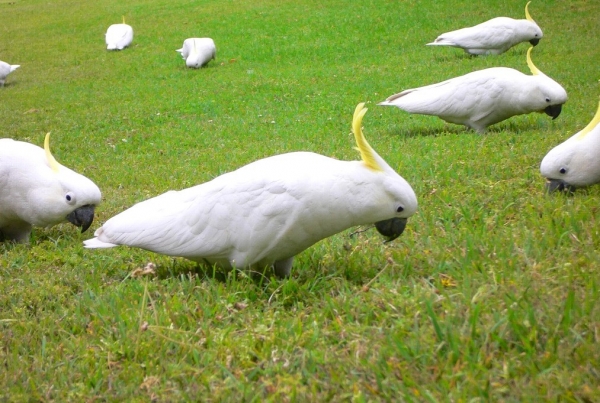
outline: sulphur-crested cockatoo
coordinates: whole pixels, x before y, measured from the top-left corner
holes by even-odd
[[[529,76],[511,68],[499,67],[480,70],[439,83],[418,88],[406,90],[391,96],[378,105],[395,106],[409,113],[434,115],[450,123],[461,124],[483,133],[489,126],[507,119],[513,116],[535,112],[544,112],[554,119],[559,116],[563,105],[567,100],[567,94],[563,87],[537,69],[530,58],[532,46],[527,53],[527,63],[533,75]]]
[[[199,68],[208,63],[210,60],[215,59],[216,53],[216,47],[214,41],[210,38],[189,38],[184,41],[181,49],[175,50],[180,53],[182,57],[186,62],[186,66],[192,68]]]
[[[93,220],[95,207],[101,202],[101,193],[98,187],[89,179],[58,163],[49,151],[49,133],[45,139],[44,149],[32,144],[5,138],[0,140],[0,240],[13,240],[19,242],[28,242],[32,226],[47,227],[68,221],[82,228],[82,232],[89,228]]]
[[[377,230],[391,241],[403,232],[407,219],[417,211],[417,199],[411,186],[388,165],[371,147],[362,134],[361,123],[366,110],[360,103],[354,113],[353,130],[362,161],[342,161],[309,152],[296,152],[278,155],[259,160],[200,185],[179,191],[171,191],[138,204],[110,219],[94,233],[96,237],[84,242],[87,248],[103,248],[125,245],[137,247],[172,256],[178,256],[227,269],[234,267],[261,269],[272,266],[279,277],[289,276],[294,256],[320,240],[354,226],[375,223]]]
[[[128,46],[132,43],[133,39],[133,28],[129,25],[125,23],[125,18],[123,15],[123,23],[119,24],[114,24],[109,27],[105,35],[105,39],[107,46],[107,50],[121,50]]]
[[[507,17],[500,17],[494,18],[478,25],[445,33],[437,37],[435,41],[426,45],[448,46],[461,48],[466,52],[473,55],[497,55],[505,52],[512,47],[522,42],[529,42],[534,46],[538,44],[543,35],[542,31],[532,18],[528,10],[529,1],[525,8],[526,19],[515,20]]]
[[[5,82],[8,75],[15,70],[21,66],[19,65],[11,65],[5,62],[1,61],[0,62],[0,87],[4,87]]]
[[[600,183],[600,104],[593,119],[585,128],[554,148],[543,158],[540,168],[541,173],[546,179],[547,189],[551,192],[557,190],[571,192],[578,188]]]

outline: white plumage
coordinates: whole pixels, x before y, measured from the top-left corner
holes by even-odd
[[[21,66],[19,65],[11,65],[5,62],[1,61],[0,62],[0,87],[4,87],[5,82],[8,75]]]
[[[595,115],[585,128],[554,148],[543,158],[540,168],[541,174],[547,179],[547,187],[549,191],[561,190],[572,191],[578,188],[600,183],[600,104]]]
[[[475,26],[461,29],[445,33],[437,37],[435,41],[426,45],[447,46],[461,48],[467,53],[475,55],[486,55],[490,54],[497,55],[505,52],[512,47],[522,42],[529,42],[534,46],[538,44],[543,35],[542,31],[529,14],[528,8],[529,2],[525,7],[526,19],[517,20],[506,17],[497,17]]]
[[[543,112],[555,118],[560,114],[562,106],[567,100],[567,94],[562,86],[538,70],[533,64],[530,57],[531,47],[527,53],[527,59],[532,75],[528,76],[514,69],[501,67],[491,68],[474,72],[439,83],[413,89],[406,90],[391,96],[378,105],[395,106],[407,112],[436,116],[448,122],[467,126],[481,133],[489,126],[507,119],[513,116],[535,112]]]
[[[186,62],[186,66],[192,68],[199,68],[206,64],[211,60],[215,59],[216,53],[216,47],[214,41],[210,38],[189,38],[184,41],[181,49],[175,50],[180,53],[182,57]]]
[[[123,23],[119,24],[114,24],[109,27],[105,35],[105,39],[107,46],[107,50],[121,50],[128,46],[132,43],[133,39],[133,28],[129,25],[125,23],[125,19],[123,16]]]
[[[371,148],[362,134],[361,122],[365,112],[364,104],[359,104],[354,114],[353,129],[363,161],[342,161],[309,152],[297,152],[279,155],[259,160],[200,185],[179,191],[171,191],[138,204],[110,219],[95,234],[96,238],[84,241],[87,248],[98,248],[128,245],[226,268],[262,268],[273,266],[278,276],[288,276],[294,256],[320,240],[356,225],[376,223],[377,230],[391,240],[401,234],[408,218],[417,210],[417,199],[410,185],[401,177]]]
[[[0,140],[0,240],[13,240],[19,242],[28,242],[32,226],[47,227],[68,221],[82,228],[82,233],[90,226],[93,220],[95,206],[101,202],[101,193],[97,186],[89,179],[56,162],[49,149],[49,134],[46,134],[45,149],[32,144],[6,138]]]

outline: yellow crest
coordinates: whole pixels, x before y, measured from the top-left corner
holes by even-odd
[[[362,120],[368,109],[364,107],[366,103],[359,103],[356,108],[353,117],[352,127],[357,145],[357,149],[360,153],[363,161],[369,169],[377,171],[384,171],[377,162],[375,156],[375,152],[369,144],[363,134],[361,124],[362,126]]]
[[[529,48],[527,52],[527,62],[528,66],[530,69],[532,74],[534,75],[543,74],[533,63],[530,55],[533,48],[533,46]]]
[[[122,19],[122,23],[125,24],[125,18],[123,14]]]
[[[600,123],[600,102],[599,105],[595,115],[588,125],[581,131],[577,137],[577,139],[581,140]]]
[[[532,18],[528,10],[528,7],[531,2],[530,0],[526,5],[525,8],[526,19],[530,21],[535,23],[535,22]]]
[[[50,167],[54,172],[58,172],[60,167],[60,165],[51,154],[49,146],[50,133],[47,133],[45,137],[44,146],[44,148],[47,160]]]

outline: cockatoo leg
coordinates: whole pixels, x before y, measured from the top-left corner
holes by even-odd
[[[18,243],[25,243],[29,242],[32,226],[27,223],[21,223],[17,224],[12,224],[9,226],[4,227],[0,229],[0,241],[14,241]]]
[[[273,266],[276,277],[283,278],[289,277],[294,257],[292,257],[282,260],[276,261]]]

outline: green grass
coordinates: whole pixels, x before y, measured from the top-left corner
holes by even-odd
[[[545,195],[538,165],[548,150],[585,126],[594,115],[599,95],[597,18],[600,7],[595,1],[534,1],[529,8],[546,35],[532,55],[538,68],[565,86],[570,98],[557,121],[542,115],[519,116],[494,126],[483,136],[432,117],[409,115],[395,108],[379,108],[375,104],[401,89],[428,84],[479,69],[501,65],[527,72],[524,43],[500,56],[472,58],[458,50],[423,46],[443,32],[500,15],[522,18],[525,1],[507,0],[486,6],[458,0],[428,2],[312,0],[74,2],[33,0],[0,3],[0,60],[22,65],[0,90],[1,135],[42,145],[44,133],[53,132],[53,151],[58,161],[90,177],[102,188],[104,199],[90,233],[80,234],[70,224],[35,230],[29,245],[2,244],[0,260],[0,400],[11,401],[458,401],[535,401],[596,402],[600,393],[600,311],[598,187],[578,191],[571,197]],[[290,280],[259,280],[242,273],[221,273],[197,268],[193,263],[133,249],[84,250],[82,244],[100,224],[132,204],[165,191],[198,184],[260,158],[289,151],[307,150],[346,160],[358,158],[349,129],[355,104],[364,100],[370,109],[364,120],[365,134],[374,148],[413,185],[421,207],[401,238],[386,246],[374,230],[351,236],[353,229],[323,241],[297,256]],[[211,36],[217,44],[217,60],[202,70],[188,70],[175,50],[190,36]],[[102,39],[106,28],[124,15],[135,31],[133,47],[120,52],[107,52]],[[131,274],[151,261],[157,264],[156,276],[135,277]]]

